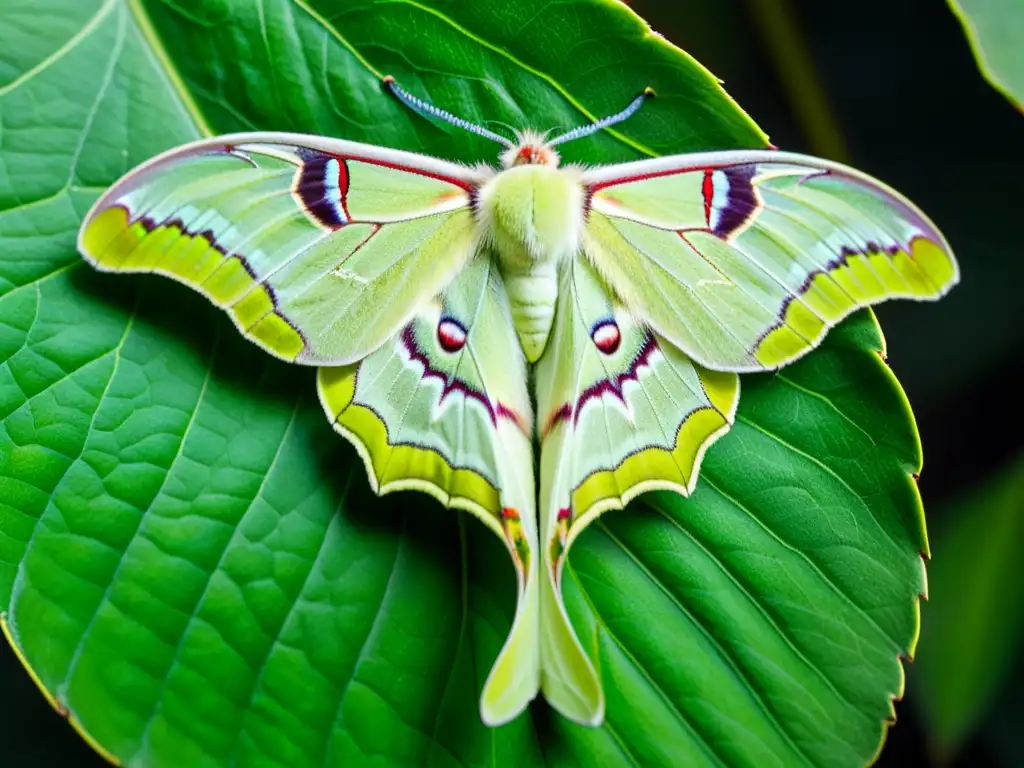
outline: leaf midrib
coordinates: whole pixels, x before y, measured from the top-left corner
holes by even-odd
[[[625,644],[610,628],[592,600],[589,592],[583,584],[580,576],[572,565],[571,558],[566,558],[563,572],[571,577],[597,624],[603,629],[610,639],[633,665],[687,732],[692,736],[694,744],[708,756],[710,762],[725,768],[728,764],[717,751],[708,737],[693,724],[687,716],[672,700],[647,669],[628,649]],[[639,764],[621,738],[612,730],[616,739],[631,758],[634,764]],[[613,729],[611,720],[607,716],[602,727]],[[603,522],[598,521],[594,527],[606,531],[607,529]]]
[[[133,16],[140,33],[148,44],[148,49],[155,59],[159,70],[164,73],[172,90],[176,93],[183,108],[193,121],[198,132],[203,136],[212,136],[216,133],[209,124],[193,98],[176,67],[167,52],[147,13],[140,0],[124,0]]]

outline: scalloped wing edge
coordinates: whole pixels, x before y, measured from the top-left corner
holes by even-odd
[[[698,428],[699,440],[688,461],[691,468],[684,483],[662,478],[649,478],[633,483],[622,493],[599,496],[588,504],[567,530],[553,529],[551,538],[543,542],[544,574],[540,597],[545,629],[540,637],[542,674],[541,689],[550,705],[570,720],[585,726],[600,726],[604,719],[606,702],[595,658],[587,654],[571,623],[561,592],[561,579],[571,545],[582,531],[602,514],[613,509],[621,509],[639,495],[652,490],[672,490],[688,498],[695,489],[700,467],[707,450],[733,426],[739,402],[740,382],[738,374],[702,369],[698,372],[710,405],[697,407],[689,412],[678,427],[672,449],[652,446],[624,458],[616,467],[591,473],[572,491],[571,504],[576,505],[576,493],[593,479],[604,480],[617,490],[619,486],[614,474],[627,464],[645,466],[653,456],[671,461],[678,473],[682,474],[678,453]],[[712,414],[717,425],[709,424],[702,430],[703,414]],[[561,550],[555,558],[551,550],[556,543],[561,543]],[[560,674],[550,675],[551,669],[558,669]],[[658,337],[658,343],[669,343]]]
[[[576,504],[577,494],[587,485],[614,475],[628,463],[643,465],[655,457],[659,460],[671,460],[679,471],[679,452],[684,446],[684,440],[692,434],[683,434],[688,427],[698,430],[694,434],[703,434],[690,462],[691,469],[685,483],[662,478],[651,478],[632,483],[620,496],[600,495],[585,506],[585,510],[578,514],[570,527],[561,561],[563,564],[569,547],[587,525],[606,511],[623,508],[642,493],[658,490],[670,490],[689,498],[696,488],[701,464],[708,449],[733,426],[740,397],[740,379],[736,373],[716,371],[703,366],[699,373],[712,407],[702,406],[690,411],[680,423],[672,449],[653,446],[628,456],[613,469],[600,470],[589,475],[573,490],[572,499]],[[691,420],[706,415],[721,423],[710,430],[700,430],[700,424]],[[707,384],[708,378],[718,379],[718,386],[709,388]]]

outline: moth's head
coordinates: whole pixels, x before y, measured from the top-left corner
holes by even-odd
[[[506,169],[522,165],[549,165],[556,168],[560,160],[559,154],[551,147],[546,138],[546,134],[542,134],[527,130],[517,134],[517,142],[502,153],[500,159],[502,167]]]

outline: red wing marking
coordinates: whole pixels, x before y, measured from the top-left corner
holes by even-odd
[[[651,356],[658,348],[652,332],[648,331],[644,342],[636,356],[625,371],[609,379],[602,379],[587,387],[577,398],[574,404],[567,402],[552,410],[546,420],[541,435],[541,440],[545,439],[552,429],[560,423],[572,421],[574,426],[578,423],[582,410],[589,400],[602,398],[606,393],[612,395],[625,405],[623,386],[628,381],[638,381],[639,370],[649,364]]]
[[[668,169],[660,171],[655,171],[598,182],[589,186],[590,193],[593,193],[605,188],[625,184],[673,175],[677,175],[694,172],[705,172],[715,170],[711,167],[693,167],[682,169]]]
[[[595,325],[591,332],[591,338],[598,350],[607,355],[613,354],[618,350],[621,340],[621,333],[617,324],[613,319],[602,321]]]
[[[705,170],[702,185],[702,192],[704,203],[705,221],[710,228],[711,225],[711,217],[714,192],[713,173],[711,170]]]
[[[354,254],[366,245],[381,229],[381,225],[374,224],[369,232],[364,239],[353,248],[345,257],[334,270],[334,274],[345,277],[345,263],[354,256]],[[351,272],[347,276],[351,277]]]
[[[572,405],[567,402],[561,405],[553,411],[548,417],[541,432],[541,440],[545,439],[548,433],[559,423],[563,421],[569,421],[572,417]]]
[[[438,202],[461,198],[475,190],[475,185],[461,179],[394,163],[364,157],[335,155],[300,147],[295,151],[302,162],[296,173],[292,189],[292,194],[300,208],[319,226],[332,231],[353,222],[348,210],[347,199],[350,188],[350,177],[349,162],[359,162],[398,170],[443,181],[459,189],[438,195]]]
[[[525,571],[529,566],[530,551],[529,544],[523,532],[521,517],[517,509],[510,507],[503,507],[501,513],[506,533],[520,571]]]
[[[715,235],[724,240],[736,235],[752,221],[762,206],[760,198],[752,182],[758,172],[757,165],[749,164],[727,166],[712,173],[712,209],[708,221],[712,231]]]
[[[476,187],[474,183],[454,177],[422,169],[373,158],[350,155],[345,155],[346,160],[354,161],[402,171],[446,182],[462,189],[469,193],[473,192]]]
[[[415,336],[413,324],[409,323],[402,332],[400,339],[410,359],[423,365],[422,379],[435,378],[442,382],[442,391],[437,403],[442,404],[446,397],[453,393],[460,393],[465,399],[478,401],[485,409],[492,423],[496,426],[499,418],[511,421],[526,435],[530,435],[527,425],[517,411],[500,402],[493,403],[486,394],[471,387],[465,382],[432,367],[429,359],[420,348]]]
[[[455,353],[460,351],[465,345],[467,338],[467,334],[466,330],[455,318],[443,317],[438,324],[437,333],[438,342],[443,350],[448,353]]]
[[[602,189],[667,176],[694,173],[702,173],[701,191],[706,224],[712,233],[724,240],[734,236],[752,221],[762,204],[753,182],[759,171],[758,165],[754,163],[744,163],[731,165],[697,167],[682,169],[669,169],[602,181],[589,186],[588,191],[589,196]]]
[[[516,411],[498,400],[496,408],[496,414],[499,418],[503,418],[514,422],[521,432],[530,437],[530,434],[525,422],[521,415]]]
[[[293,184],[292,193],[297,203],[315,223],[330,231],[338,229],[351,221],[347,208],[347,196],[349,189],[349,174],[344,158],[309,150],[302,149],[298,153],[302,163],[297,170]]]
[[[689,240],[686,235],[690,232],[696,231],[699,232],[708,232],[708,230],[678,230],[677,233],[681,239],[685,242],[688,247],[702,259],[724,279],[731,284],[734,283],[713,261],[705,256],[700,249]]]

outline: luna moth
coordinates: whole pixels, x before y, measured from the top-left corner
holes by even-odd
[[[693,493],[703,454],[733,423],[740,392],[739,373],[776,370],[813,350],[832,326],[856,309],[891,298],[938,299],[958,281],[958,267],[940,231],[905,197],[854,169],[816,158],[774,150],[695,153],[598,167],[560,166],[557,147],[629,118],[651,93],[646,91],[618,113],[550,139],[527,130],[510,140],[419,100],[386,77],[391,92],[415,110],[503,144],[499,167],[472,167],[404,151],[318,136],[287,133],[243,133],[201,140],[167,152],[129,172],[100,197],[83,221],[77,248],[100,271],[161,273],[191,287],[225,310],[243,335],[283,361],[318,367],[318,394],[331,425],[354,445],[378,494],[412,488],[474,515],[504,541],[517,573],[517,606],[511,630],[482,689],[479,714],[489,726],[512,720],[540,692],[561,714],[584,725],[601,724],[606,704],[599,677],[568,620],[559,582],[570,545],[593,519],[652,488]]]

